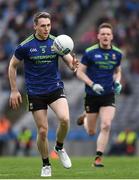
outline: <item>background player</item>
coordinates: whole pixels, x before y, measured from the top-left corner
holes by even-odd
[[[102,156],[104,152],[108,142],[110,132],[111,124],[115,114],[115,93],[119,94],[123,86],[120,84],[121,76],[121,69],[120,62],[121,64],[122,55],[121,50],[113,45],[111,43],[113,39],[113,32],[111,24],[107,23],[102,23],[98,29],[98,34],[97,36],[99,43],[87,48],[81,60],[81,62],[77,71],[77,77],[82,80],[85,84],[85,94],[86,92],[85,101],[85,113],[79,117],[76,124],[80,125],[84,124],[86,130],[89,135],[94,135],[96,132],[96,124],[98,116],[100,116],[101,123],[100,124],[100,132],[97,139],[97,145],[95,163],[94,161],[93,166],[98,167],[103,167],[102,160]]]

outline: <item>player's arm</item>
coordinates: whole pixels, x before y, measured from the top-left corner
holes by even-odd
[[[79,68],[78,68],[76,73],[77,77],[90,87],[94,92],[100,95],[104,90],[102,86],[99,84],[94,83],[86,74],[86,72],[87,66],[81,63],[79,64]]]
[[[66,54],[68,55],[64,55],[63,58],[64,61],[70,69],[74,72],[76,72],[77,68],[78,68],[79,62],[77,58],[76,59],[75,54],[71,55],[72,54]]]
[[[121,66],[119,66],[115,69],[114,76],[114,81],[116,82],[120,82],[121,80]]]
[[[9,101],[10,105],[13,109],[17,109],[18,108],[20,103],[22,103],[22,99],[21,95],[18,90],[16,80],[17,72],[17,68],[20,62],[15,56],[13,56],[10,61],[9,67],[8,70],[8,74],[11,90],[10,99]]]
[[[81,63],[79,63],[79,66],[76,73],[77,77],[81,80],[86,84],[91,87],[93,83],[93,82],[86,74],[86,72],[87,66]]]
[[[115,69],[114,76],[114,86],[115,94],[118,94],[116,95],[120,94],[120,93],[122,89],[122,84],[120,83],[121,79],[122,69],[121,71],[121,66],[119,66]]]

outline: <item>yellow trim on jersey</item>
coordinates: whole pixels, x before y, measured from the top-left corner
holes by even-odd
[[[49,33],[49,37],[54,40],[56,37],[50,34]]]
[[[123,52],[117,47],[113,45],[112,44],[112,49],[121,53]]]
[[[34,39],[34,35],[33,34],[31,35],[23,41],[20,45],[22,46],[27,43],[33,39]]]
[[[92,46],[87,48],[85,51],[88,52],[95,49],[99,48],[99,46],[100,45],[96,44]]]

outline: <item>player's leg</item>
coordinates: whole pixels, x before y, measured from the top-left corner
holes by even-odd
[[[108,144],[109,135],[111,127],[111,124],[115,114],[115,107],[109,106],[105,106],[107,107],[101,107],[100,110],[100,116],[101,122],[100,129],[100,133],[98,137],[97,148],[98,151],[104,152],[104,151],[106,148],[107,142]]]
[[[77,123],[78,125],[82,125],[83,124],[86,131],[89,135],[94,135],[96,132],[96,123],[98,115],[99,109],[99,108],[96,97],[91,96],[87,94],[86,93],[85,101],[84,106],[85,104],[85,110],[83,114],[77,119]]]
[[[46,137],[47,137],[48,129],[47,111],[45,110],[39,110],[32,112],[36,123],[37,129],[37,144],[39,151],[42,156],[42,158],[47,158],[48,156],[48,141]]]
[[[86,124],[86,117],[88,120],[87,124],[88,122],[90,125],[90,123],[95,127],[97,116],[97,115],[99,111],[99,107],[97,101],[97,97],[89,95],[90,94],[86,94],[85,98],[84,99],[84,107],[85,109],[83,113],[78,117],[77,121],[77,125],[83,125],[84,123]],[[87,129],[92,127],[91,125],[91,127],[88,125],[85,125],[85,129],[86,129],[88,133],[88,130]],[[93,117],[93,120],[90,121],[90,119],[92,119]],[[94,126],[93,124],[94,122]]]
[[[96,124],[98,113],[86,113],[84,110],[83,114],[81,114],[77,120],[77,125],[80,125],[78,126],[83,125],[84,125],[84,127],[86,131],[89,135],[91,135],[95,134],[96,128]]]
[[[43,167],[42,169],[41,176],[51,176],[51,169],[49,160],[48,149],[48,141],[47,137],[48,131],[48,125],[47,114],[47,110],[36,110],[38,111],[33,111],[32,113],[36,123],[37,129],[37,143],[38,149],[41,155],[43,163]]]
[[[59,121],[59,125],[57,131],[57,139],[56,139],[59,143],[63,143],[66,136],[68,132],[69,128],[69,111],[68,104],[66,98],[61,98],[59,99],[54,102],[50,104],[50,106],[54,112],[55,112],[57,117]]]
[[[86,116],[86,112],[84,111],[77,119],[77,125],[81,126],[82,125],[84,124],[84,120]]]
[[[115,107],[111,106],[104,106],[106,107],[101,107],[100,110],[99,114],[100,116],[101,121],[100,128],[100,132],[97,140],[97,144],[96,157],[94,165],[97,167],[103,167],[103,165],[101,161],[102,161],[102,156],[106,148],[108,142],[111,126],[111,124],[115,114]]]
[[[63,147],[64,140],[68,132],[69,128],[69,110],[68,103],[66,98],[60,98],[58,99],[52,103],[50,105],[51,109],[55,112],[57,117],[59,121],[59,125],[57,129],[57,131],[56,144],[55,149],[59,156],[62,163],[65,168],[70,168],[71,166],[71,162],[64,148]]]
[[[95,135],[96,131],[96,125],[98,114],[99,113],[86,113],[86,117],[84,119],[84,124],[83,124],[85,129],[88,134],[88,135],[92,136],[90,135]]]

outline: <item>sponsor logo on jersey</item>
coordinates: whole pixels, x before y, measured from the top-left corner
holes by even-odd
[[[95,54],[95,58],[102,58],[102,55],[100,54]]]
[[[36,48],[32,48],[31,47],[30,52],[37,52],[37,49]]]

